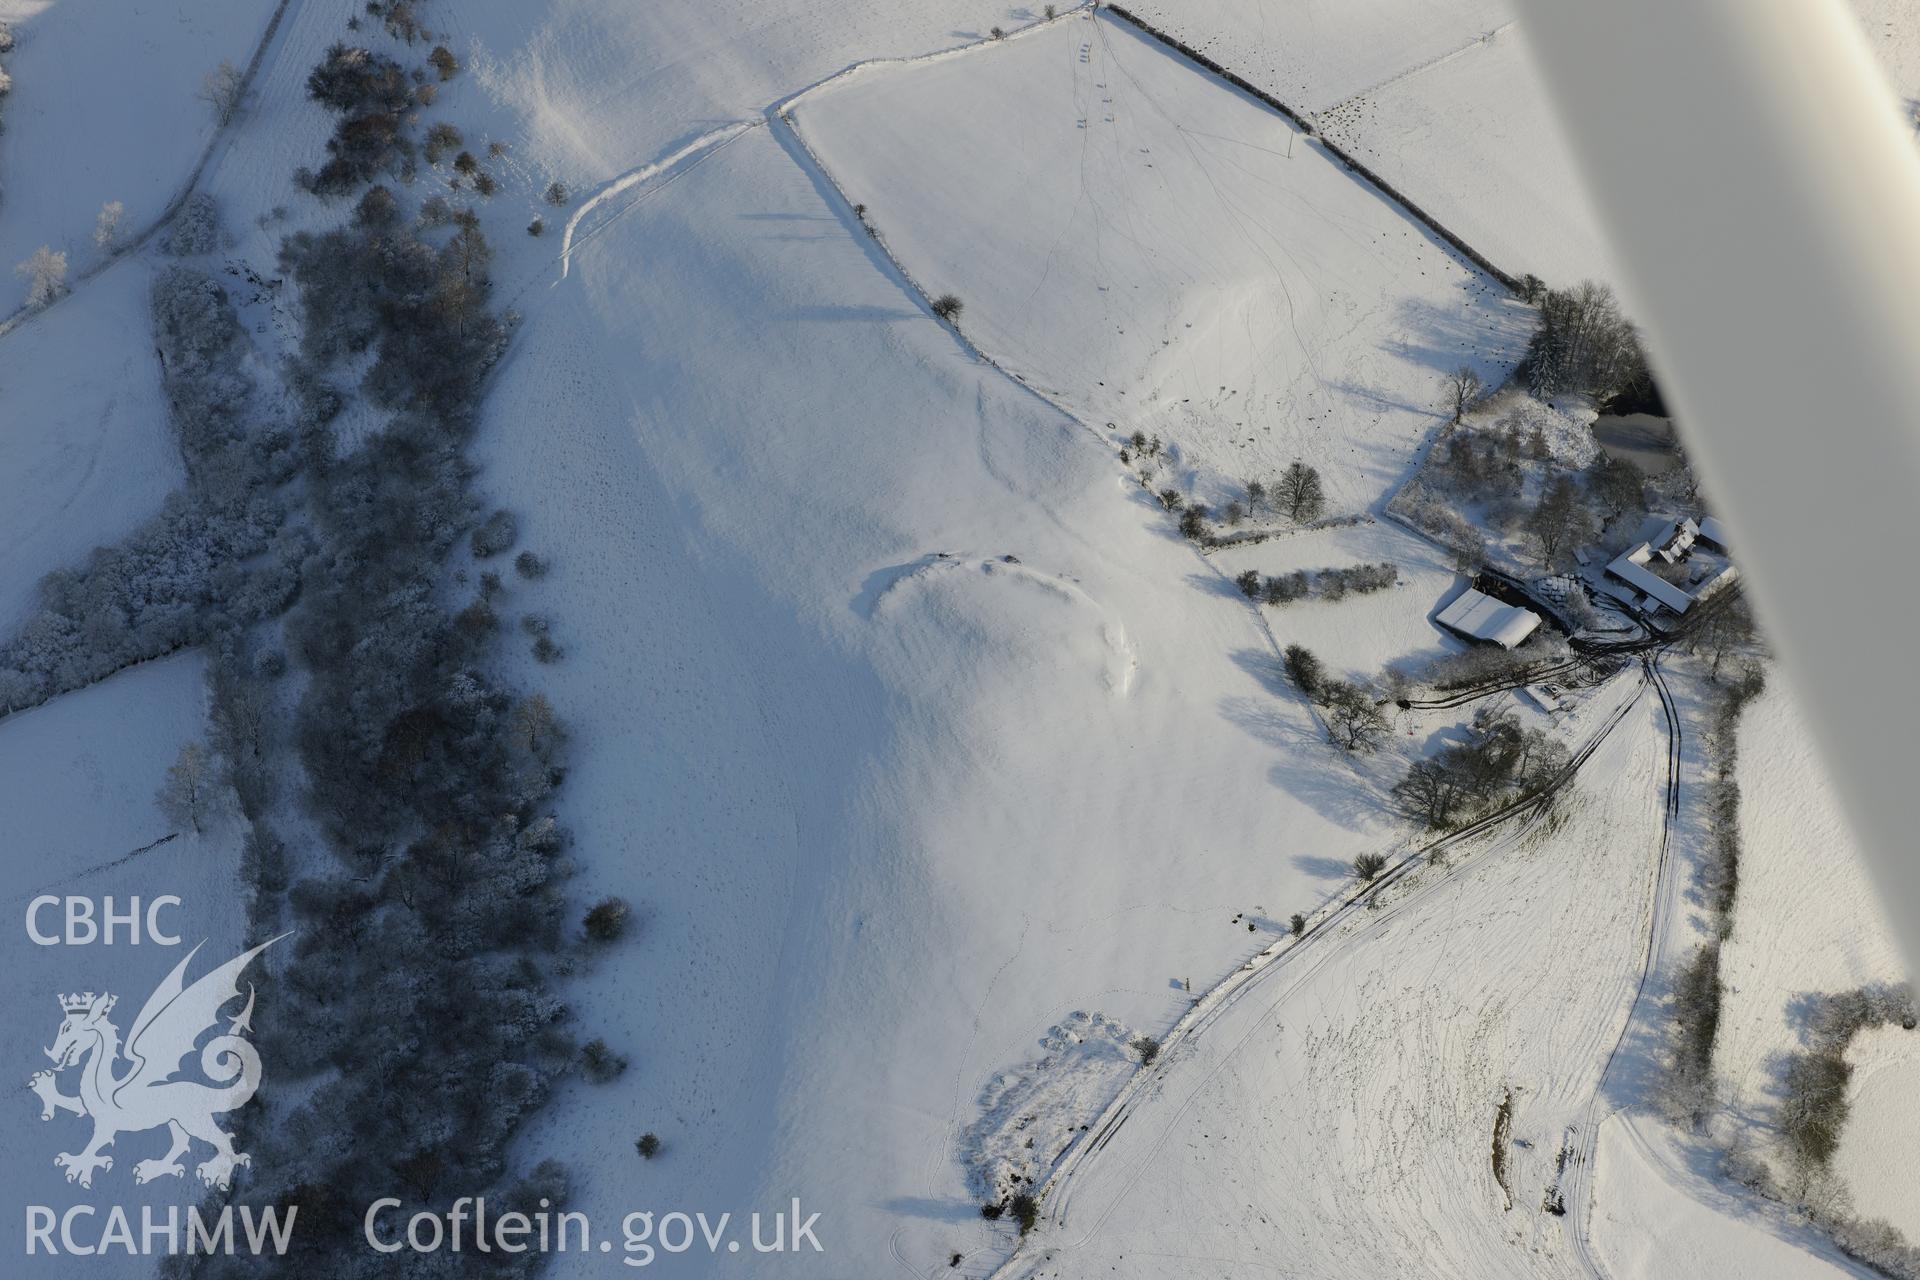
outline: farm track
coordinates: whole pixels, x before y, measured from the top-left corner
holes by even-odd
[[[1593,1249],[1591,1234],[1595,1192],[1594,1169],[1599,1127],[1609,1113],[1604,1113],[1608,1085],[1624,1044],[1641,1017],[1650,980],[1662,957],[1662,944],[1677,899],[1678,887],[1672,852],[1673,829],[1680,812],[1683,729],[1676,704],[1659,667],[1658,650],[1641,657],[1646,676],[1658,694],[1668,728],[1668,757],[1665,805],[1661,837],[1654,869],[1654,893],[1636,993],[1585,1109],[1584,1119],[1571,1134],[1571,1152],[1567,1164],[1567,1180],[1560,1188],[1567,1207],[1569,1236],[1581,1268],[1595,1280],[1605,1280],[1606,1273]]]

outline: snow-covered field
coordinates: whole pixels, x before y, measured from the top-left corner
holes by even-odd
[[[129,234],[150,224],[178,193],[216,128],[211,108],[199,100],[203,77],[225,59],[244,68],[274,9],[273,0],[196,0],[192,3],[89,3],[84,0],[0,0],[0,20],[13,30],[16,47],[0,59],[13,83],[0,102],[0,232],[0,317],[12,311],[25,293],[11,268],[42,244],[68,253],[69,270],[76,274],[102,257],[92,238],[101,205],[116,200],[125,206],[121,229]]]
[[[33,605],[37,581],[50,570],[80,562],[94,547],[115,542],[158,510],[164,497],[183,482],[184,472],[160,394],[158,365],[149,342],[127,338],[147,330],[149,270],[138,260],[118,264],[51,312],[0,342],[0,380],[9,408],[0,419],[0,473],[8,486],[0,511],[0,631],[9,631]]]
[[[1311,0],[1279,7],[1264,0],[1142,0],[1127,7],[1151,23],[1298,109],[1317,112],[1422,66],[1447,58],[1513,22],[1510,0],[1449,0],[1439,3],[1398,0]]]
[[[1503,270],[1516,276],[1532,272],[1556,286],[1613,275],[1611,260],[1532,59],[1522,25],[1510,22],[1442,59],[1411,68],[1403,75],[1318,112],[1316,122],[1329,138],[1412,197]]]
[[[838,1246],[823,1275],[881,1266],[891,1248],[920,1266],[1006,1238],[981,1220],[959,1154],[985,1082],[1036,1057],[1048,1029],[1079,1009],[1155,1033],[1183,1009],[1182,978],[1200,989],[1261,944],[1233,916],[1312,909],[1328,891],[1313,868],[1346,861],[1394,826],[1337,767],[1304,705],[1278,687],[1275,656],[1252,611],[1185,542],[1092,435],[971,356],[922,310],[781,132],[763,126],[727,140],[576,248],[565,280],[529,296],[526,330],[490,397],[483,449],[487,487],[521,514],[525,544],[554,557],[553,575],[508,602],[553,615],[566,660],[521,672],[591,744],[567,782],[586,895],[617,891],[643,908],[642,938],[629,960],[585,975],[574,994],[594,1028],[637,1050],[626,1078],[563,1098],[527,1145],[579,1164],[588,1208],[606,1214],[645,1194],[737,1207],[796,1194],[825,1204]],[[629,1132],[652,1127],[670,1144],[664,1160],[638,1170]]]
[[[1729,1090],[1728,1103],[1742,1123],[1770,1135],[1784,1067],[1783,1056],[1804,1047],[1809,998],[1902,979],[1902,965],[1864,868],[1848,836],[1834,796],[1785,685],[1778,678],[1744,714],[1740,724],[1737,780],[1741,789],[1742,864],[1733,932],[1721,951],[1726,994],[1716,1052],[1716,1069]],[[1903,1219],[1913,1221],[1915,1204],[1904,1158],[1890,1144],[1848,1138],[1848,1181],[1902,1187]],[[1920,1036],[1904,1040],[1908,1063],[1897,1069],[1880,1058],[1876,1071],[1908,1071],[1920,1060]],[[1850,1121],[1850,1129],[1875,1123],[1871,1108]]]
[[[1385,892],[1382,906],[1301,942],[1297,960],[1281,960],[1173,1052],[1124,1124],[1064,1190],[1031,1254],[1043,1275],[1261,1274],[1371,1277],[1419,1273],[1466,1276],[1579,1274],[1559,1217],[1540,1212],[1570,1125],[1580,1123],[1634,995],[1660,840],[1666,740],[1658,703],[1632,672],[1597,693],[1583,728],[1591,734],[1624,698],[1634,703],[1549,821],[1505,833]],[[1512,1099],[1501,1186],[1493,1160],[1498,1109]]]
[[[1329,511],[1363,511],[1398,481],[1438,413],[1441,375],[1466,363],[1497,384],[1520,354],[1526,319],[1500,288],[1305,140],[1281,117],[1113,17],[1075,15],[966,56],[863,69],[806,97],[795,110],[798,127],[845,193],[929,297],[951,292],[965,305],[958,326],[988,357],[1118,441],[1137,430],[1179,447],[1172,484],[1218,506],[1248,477],[1270,480],[1295,459],[1317,466],[1327,483]]]
[[[1392,0],[1276,6],[1252,0],[1193,0],[1177,4],[1146,0],[1135,7],[1142,17],[1200,49],[1232,71],[1312,117],[1324,134],[1405,193],[1509,274],[1535,273],[1555,286],[1612,277],[1611,259],[1531,58],[1511,0],[1447,0],[1414,6]],[[1903,112],[1911,116],[1920,99],[1920,25],[1904,0],[1852,0],[1869,42],[1886,68]]]
[[[135,1186],[131,1164],[164,1151],[165,1133],[127,1134],[115,1147],[116,1165],[87,1190],[68,1185],[52,1156],[80,1149],[90,1131],[86,1120],[62,1113],[44,1122],[39,1101],[23,1087],[30,1075],[49,1066],[41,1048],[52,1044],[63,1015],[57,997],[72,992],[110,990],[121,999],[121,1030],[186,949],[205,939],[207,956],[230,959],[242,934],[245,901],[235,882],[239,836],[229,820],[211,821],[203,835],[177,831],[157,808],[154,796],[184,743],[206,735],[202,659],[190,654],[143,665],[39,708],[0,720],[0,811],[8,815],[5,894],[10,940],[3,1011],[11,1032],[0,1074],[8,1104],[0,1110],[0,1146],[8,1155],[0,1189],[10,1207],[0,1239],[9,1274],[53,1277],[73,1274],[70,1258],[26,1257],[22,1205],[121,1204],[196,1204],[204,1188],[191,1176]],[[111,895],[117,912],[168,893],[183,901],[155,918],[163,929],[181,937],[183,946],[128,945],[122,932],[111,946],[32,945],[24,934],[28,904],[40,895],[102,899]],[[117,1254],[88,1268],[113,1277],[151,1276],[153,1260]],[[42,907],[37,924],[43,933],[59,934],[63,907]]]
[[[1893,1024],[1860,1031],[1846,1055],[1855,1070],[1849,1088],[1850,1115],[1833,1165],[1850,1192],[1855,1210],[1864,1218],[1882,1218],[1894,1224],[1909,1240],[1920,1238],[1920,1190],[1911,1176],[1912,1154],[1920,1135],[1920,1034]]]
[[[1278,645],[1301,644],[1322,658],[1331,674],[1350,678],[1379,676],[1390,663],[1413,667],[1465,646],[1433,625],[1431,618],[1465,580],[1455,570],[1450,555],[1389,520],[1369,521],[1361,524],[1280,536],[1263,542],[1215,551],[1210,560],[1230,579],[1251,568],[1264,576],[1391,561],[1399,569],[1398,585],[1383,591],[1348,596],[1338,601],[1311,598],[1261,610]]]
[[[1818,1232],[1714,1178],[1711,1167],[1714,1157],[1685,1146],[1655,1122],[1629,1125],[1616,1118],[1603,1125],[1599,1139],[1596,1181],[1595,1250],[1608,1276],[1685,1277],[1691,1280],[1751,1280],[1755,1277],[1866,1277],[1873,1274],[1844,1258]]]

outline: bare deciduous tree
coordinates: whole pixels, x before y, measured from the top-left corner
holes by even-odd
[[[1571,551],[1591,536],[1593,529],[1591,515],[1571,479],[1562,475],[1549,484],[1535,509],[1527,519],[1527,527],[1539,544],[1544,563],[1552,570]]]
[[[239,111],[245,88],[244,77],[231,61],[224,59],[204,77],[199,96],[211,109],[217,123],[223,125],[232,121]]]
[[[1469,366],[1463,365],[1447,375],[1444,380],[1445,401],[1452,409],[1452,422],[1456,425],[1460,423],[1466,409],[1478,399],[1483,389],[1483,382],[1477,372]]]
[[[1756,635],[1754,621],[1744,597],[1733,597],[1706,612],[1691,630],[1690,641],[1695,653],[1708,660],[1711,678],[1716,681],[1726,656],[1754,642]]]
[[[213,781],[212,761],[206,749],[197,742],[188,742],[182,748],[175,762],[168,770],[156,798],[163,813],[170,821],[191,827],[195,834],[200,834]]]
[[[1313,466],[1296,461],[1289,465],[1275,486],[1274,495],[1275,504],[1295,522],[1311,521],[1319,515],[1324,505],[1324,492],[1319,474]]]
[[[1349,752],[1371,752],[1390,728],[1388,719],[1368,691],[1346,681],[1333,681],[1323,684],[1321,696],[1327,707],[1326,716],[1330,732],[1337,743]]]

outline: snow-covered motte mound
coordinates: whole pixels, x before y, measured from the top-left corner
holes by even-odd
[[[1126,1027],[1100,1014],[1077,1011],[1041,1038],[1042,1057],[992,1077],[979,1097],[981,1116],[966,1129],[964,1154],[976,1193],[987,1203],[1000,1203],[1013,1194],[1037,1191],[1066,1147],[1079,1137],[1140,1065],[1140,1052],[1131,1045],[1134,1037]]]

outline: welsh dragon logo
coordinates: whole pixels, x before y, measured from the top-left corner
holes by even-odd
[[[212,1084],[175,1078],[205,1032],[217,1029],[223,1007],[240,996],[238,978],[252,960],[279,938],[255,947],[186,986],[184,973],[200,946],[195,946],[157,987],[134,1020],[124,1043],[109,1016],[118,999],[113,994],[88,992],[59,997],[64,1017],[52,1048],[44,1050],[55,1066],[32,1075],[28,1086],[41,1098],[43,1121],[62,1111],[93,1118],[93,1136],[82,1150],[53,1157],[69,1181],[90,1188],[96,1170],[112,1170],[113,1158],[102,1153],[119,1135],[167,1126],[172,1144],[163,1157],[138,1161],[133,1168],[136,1183],[185,1174],[182,1162],[196,1140],[213,1147],[213,1155],[195,1168],[200,1180],[210,1186],[228,1188],[235,1166],[251,1164],[249,1155],[235,1151],[232,1138],[215,1123],[215,1117],[243,1106],[254,1094],[262,1076],[258,1052],[242,1033],[250,1032],[255,993],[249,983],[245,1007],[199,1050],[200,1070]],[[58,1074],[79,1067],[79,1095],[71,1097],[59,1091]]]

